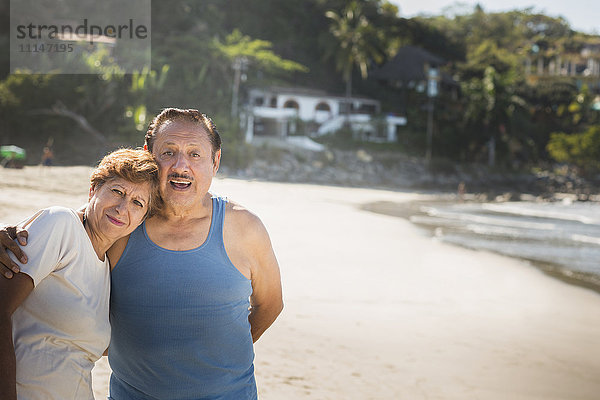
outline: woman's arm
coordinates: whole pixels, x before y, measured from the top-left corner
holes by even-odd
[[[16,361],[13,342],[11,316],[20,304],[24,301],[34,288],[34,284],[32,278],[23,273],[17,273],[11,281],[4,279],[0,279],[0,293],[2,293],[2,301],[0,301],[0,399],[13,400],[17,400],[16,389]]]

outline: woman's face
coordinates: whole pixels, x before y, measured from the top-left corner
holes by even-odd
[[[147,214],[151,196],[151,186],[150,182],[134,183],[119,177],[115,177],[96,187],[90,188],[90,200],[86,212],[87,222],[95,234],[116,240],[129,234],[142,222]]]

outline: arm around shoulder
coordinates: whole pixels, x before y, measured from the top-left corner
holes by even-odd
[[[19,265],[11,259],[8,252],[12,252],[22,263],[27,263],[27,258],[25,254],[14,239],[16,238],[23,247],[27,244],[27,240],[28,232],[25,230],[17,226],[9,226],[0,224],[0,270],[5,277],[9,279],[11,278],[20,271]]]

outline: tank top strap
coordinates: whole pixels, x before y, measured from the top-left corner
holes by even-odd
[[[227,198],[222,197],[218,196],[212,196],[212,204],[213,208],[211,226],[210,231],[211,229],[210,237],[211,245],[215,245],[219,247],[223,247],[223,231],[225,212],[226,207],[227,203]]]
[[[146,221],[144,220],[141,225],[136,228],[130,235],[128,242],[132,240],[136,240],[137,241],[142,240],[146,241],[147,240]]]

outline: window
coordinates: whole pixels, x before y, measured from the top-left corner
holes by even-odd
[[[317,104],[316,109],[318,111],[326,111],[330,112],[331,110],[330,106],[326,103],[325,102],[321,102]]]
[[[283,108],[293,108],[297,110],[299,109],[299,107],[298,103],[294,100],[288,100],[284,103]]]

